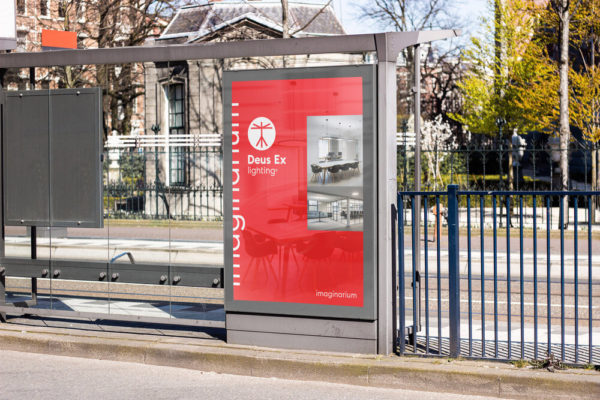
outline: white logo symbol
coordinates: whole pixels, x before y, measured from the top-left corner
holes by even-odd
[[[276,131],[273,123],[267,117],[258,117],[252,121],[248,129],[248,138],[251,145],[257,150],[263,151],[269,149],[274,143],[276,135]]]

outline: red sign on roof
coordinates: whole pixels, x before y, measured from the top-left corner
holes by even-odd
[[[42,46],[43,50],[68,49],[77,49],[77,32],[62,31],[50,30],[42,29]]]

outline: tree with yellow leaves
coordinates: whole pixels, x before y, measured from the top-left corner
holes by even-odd
[[[521,94],[523,82],[531,81],[543,71],[533,61],[535,57],[530,57],[527,68],[522,63],[531,46],[536,44],[531,41],[540,11],[535,7],[530,7],[530,2],[525,0],[514,0],[510,1],[490,1],[490,6],[494,11],[494,20],[483,20],[484,33],[480,36],[474,36],[469,46],[462,55],[469,70],[458,85],[463,95],[463,109],[461,114],[452,114],[451,117],[464,125],[468,125],[471,132],[495,136],[498,131],[497,122],[499,117],[506,121],[505,133],[508,137],[514,128],[521,130],[529,127],[531,121],[521,108],[515,106]]]
[[[509,138],[515,129],[519,131],[532,129],[536,124],[528,109],[519,106],[523,92],[530,84],[540,78],[540,84],[549,82],[546,77],[553,74],[551,65],[537,62],[542,56],[543,51],[538,42],[532,40],[543,8],[525,0],[501,1],[497,0],[488,2],[494,14],[493,20],[483,20],[483,35],[473,37],[471,44],[463,54],[464,62],[469,69],[464,78],[458,85],[463,95],[462,113],[458,114],[450,114],[451,118],[469,127],[472,132],[496,137],[502,126],[502,140]],[[509,190],[513,187],[512,167],[508,169],[508,177]],[[511,166],[512,152],[508,151],[508,159]]]

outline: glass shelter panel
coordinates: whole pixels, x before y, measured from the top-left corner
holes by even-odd
[[[170,305],[169,236],[169,206],[166,200],[168,196],[164,177],[153,172],[163,170],[165,159],[164,150],[154,141],[144,140],[155,132],[161,135],[168,131],[161,126],[168,117],[168,109],[148,96],[158,89],[153,85],[144,85],[148,64],[140,63],[104,65],[108,75],[104,99],[105,126],[108,134],[105,144],[105,213],[108,224],[108,264],[110,277],[109,294],[110,314],[122,316],[136,316],[144,318],[168,318]],[[145,109],[155,105],[163,110],[160,121],[156,122],[145,119]],[[161,92],[161,96],[166,96],[166,92]]]
[[[162,84],[167,95],[169,115],[169,145],[165,150],[169,156],[169,180],[167,193],[171,210],[169,247],[171,278],[171,318],[224,320],[222,279],[223,256],[222,237],[222,152],[221,143],[222,131],[219,63],[215,60],[187,60],[183,62],[168,63],[170,79]],[[165,73],[159,63],[154,72],[158,77]]]
[[[48,187],[49,178],[48,167],[48,121],[50,109],[47,87],[36,86],[36,78],[40,71],[27,68],[5,70],[2,79],[3,94],[2,99],[2,146],[4,153],[2,169],[4,193],[3,204],[4,240],[2,285],[6,290],[6,297],[0,299],[18,307],[48,307],[50,268],[48,256],[51,248],[48,235],[49,196]],[[41,224],[46,227],[40,233],[37,226]]]
[[[106,79],[106,71],[95,65],[72,65],[72,66],[48,68],[45,77],[41,81],[48,80],[51,114],[55,117],[49,122],[50,138],[50,201],[50,226],[48,237],[51,251],[48,256],[51,266],[51,309],[81,313],[104,314],[109,312],[108,295],[110,280],[108,264],[109,227],[104,217],[103,161],[104,124],[103,99],[105,90],[101,83]]]

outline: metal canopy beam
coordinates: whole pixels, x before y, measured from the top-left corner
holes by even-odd
[[[442,31],[401,32],[287,39],[275,39],[161,46],[149,46],[55,51],[41,52],[0,54],[0,68],[48,67],[52,66],[118,64],[138,62],[162,62],[183,60],[273,56],[309,54],[346,53],[377,51],[378,61],[395,61],[402,49],[416,44],[459,36],[460,30],[440,30]]]

